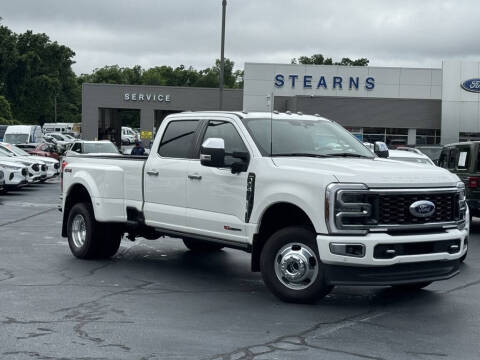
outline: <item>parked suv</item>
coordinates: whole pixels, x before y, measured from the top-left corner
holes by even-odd
[[[480,188],[479,184],[480,178],[480,166],[479,159],[480,141],[472,141],[470,142],[466,142],[451,144],[444,146],[440,155],[438,166],[445,168],[456,174],[464,183],[466,187],[466,193],[467,201],[470,211],[470,216],[480,216]]]

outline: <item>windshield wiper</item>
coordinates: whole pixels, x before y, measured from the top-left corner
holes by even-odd
[[[279,153],[277,154],[271,154],[271,157],[306,157],[325,158],[329,156],[325,155],[308,153]]]
[[[332,154],[327,154],[324,156],[333,157],[349,157],[362,158],[366,158],[370,159],[374,157],[370,157],[363,155],[352,153],[330,153]]]

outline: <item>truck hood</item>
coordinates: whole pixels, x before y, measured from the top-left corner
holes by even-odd
[[[354,158],[342,158],[338,157],[332,158],[276,157],[271,159],[277,167],[284,168],[289,168],[293,171],[303,172],[308,173],[329,174],[335,177],[339,182],[352,183],[363,183],[370,187],[375,188],[428,187],[440,187],[455,186],[459,179],[456,175],[440,167],[428,165],[420,165],[397,161],[379,158],[370,159]]]

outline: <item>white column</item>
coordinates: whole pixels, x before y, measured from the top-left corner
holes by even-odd
[[[408,129],[408,139],[407,144],[410,145],[415,145],[416,143],[416,129]]]

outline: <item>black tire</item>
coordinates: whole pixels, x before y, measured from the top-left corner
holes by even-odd
[[[406,284],[396,285],[391,286],[393,287],[400,290],[409,291],[417,291],[422,289],[428,286],[433,282],[429,281],[431,282],[426,281],[428,282],[422,282]]]
[[[101,234],[99,256],[101,258],[109,258],[113,256],[117,253],[120,246],[123,235],[123,232],[116,230],[110,225],[102,224]]]
[[[334,287],[326,284],[323,267],[323,265],[320,260],[314,232],[308,229],[301,227],[288,227],[274,233],[267,241],[262,250],[260,258],[260,267],[263,279],[266,285],[271,292],[280,299],[287,302],[302,303],[312,303],[326,296]],[[317,272],[313,279],[306,278],[302,284],[288,283],[288,280],[280,274],[277,276],[278,267],[281,267],[280,261],[287,258],[287,254],[278,254],[283,249],[288,252],[290,251],[290,244],[300,244],[291,246],[292,254],[300,248],[305,248],[310,255],[312,250],[314,257],[308,255],[309,269]],[[292,289],[289,285],[294,287],[299,286],[304,288]]]
[[[467,252],[458,260],[462,263],[464,262],[466,258],[468,253],[468,249],[467,248]]]
[[[187,238],[183,238],[184,245],[190,250],[196,252],[213,252],[221,250],[224,246],[216,244],[200,240],[193,239]]]
[[[81,259],[107,258],[114,255],[118,250],[120,243],[122,234],[117,231],[110,231],[108,225],[99,223],[95,220],[92,209],[90,204],[86,203],[77,203],[70,209],[67,225],[68,242],[71,251],[74,256]],[[84,242],[80,243],[75,239],[74,230],[74,220],[77,219],[84,224],[85,232]]]

